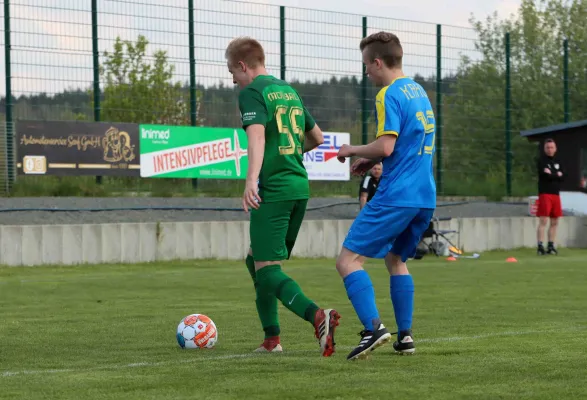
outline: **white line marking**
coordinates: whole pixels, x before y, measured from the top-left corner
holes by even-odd
[[[587,326],[585,327],[557,328],[553,328],[545,330],[519,331],[513,331],[499,332],[484,334],[468,336],[444,337],[415,340],[416,343],[428,343],[449,342],[471,340],[477,340],[481,339],[505,336],[517,336],[539,334],[551,333],[555,333],[560,331],[564,329],[565,332],[570,331],[578,331],[587,330]]]
[[[249,353],[199,357],[187,360],[154,362],[140,362],[136,363],[100,366],[92,368],[64,369],[33,370],[7,371],[1,373],[0,377],[4,378],[8,377],[24,375],[55,374],[66,373],[80,373],[104,370],[114,370],[145,367],[155,367],[172,365],[185,364],[210,360],[226,360],[244,358],[263,357],[267,355],[251,352]],[[555,333],[564,329],[565,332],[574,331],[582,331],[587,330],[587,326],[579,327],[552,328],[545,330],[512,331],[506,332],[498,332],[478,335],[434,338],[416,340],[415,343],[428,343],[453,342],[469,340],[475,340],[506,336],[518,336],[538,334]],[[316,351],[304,350],[299,350],[289,351],[281,355],[276,356],[281,357],[296,354],[319,354],[318,348]],[[340,349],[351,350],[354,346],[336,346]]]
[[[56,374],[62,373],[81,372],[87,372],[103,370],[114,370],[143,367],[154,367],[170,365],[184,364],[202,361],[211,360],[233,359],[240,358],[249,358],[257,355],[254,353],[248,353],[244,354],[236,354],[216,356],[210,356],[200,357],[188,360],[182,360],[158,362],[153,363],[145,362],[133,363],[129,364],[109,365],[100,366],[92,368],[68,369],[29,370],[13,371],[5,371],[0,376],[3,377],[8,377],[20,375]],[[294,351],[288,353],[301,353],[304,351]]]

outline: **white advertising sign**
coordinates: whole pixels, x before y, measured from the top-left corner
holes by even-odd
[[[303,162],[308,174],[309,180],[346,181],[350,180],[350,162],[348,158],[341,164],[336,157],[339,149],[344,144],[350,144],[350,134],[337,132],[324,132],[324,143],[317,148],[308,153],[304,153],[304,157]]]

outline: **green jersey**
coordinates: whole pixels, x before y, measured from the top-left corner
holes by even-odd
[[[250,125],[259,124],[265,126],[265,143],[264,158],[259,178],[259,194],[264,202],[268,202],[309,199],[309,185],[307,172],[303,164],[304,133],[312,129],[316,122],[305,108],[299,95],[289,84],[272,76],[257,76],[253,82],[241,91],[239,97],[239,106],[244,130]]]

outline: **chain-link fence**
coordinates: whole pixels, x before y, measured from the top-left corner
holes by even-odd
[[[428,93],[436,113],[436,176],[440,195],[527,195],[535,192],[533,161],[536,147],[519,138],[519,130],[582,118],[586,84],[581,65],[584,56],[579,37],[563,52],[563,40],[557,36],[549,40],[560,47],[536,51],[536,58],[546,53],[551,59],[531,69],[527,64],[535,49],[525,48],[531,39],[512,31],[511,43],[506,42],[505,31],[478,26],[463,28],[385,18],[222,0],[91,0],[3,0],[0,45],[3,54],[0,117],[9,124],[3,124],[1,161],[3,188],[11,187],[14,194],[106,194],[114,192],[149,191],[158,196],[178,192],[212,195],[233,195],[239,193],[242,182],[199,180],[196,191],[191,180],[149,180],[137,178],[104,178],[99,186],[93,177],[69,178],[14,176],[15,155],[13,122],[22,119],[104,121],[231,127],[240,126],[236,91],[226,67],[223,50],[233,37],[248,35],[257,38],[265,47],[269,72],[294,84],[323,130],[351,133],[352,143],[365,143],[374,138],[373,103],[376,90],[365,78],[358,45],[362,37],[382,29],[396,33],[404,45],[404,72],[418,81]],[[314,195],[357,195],[357,181],[347,182],[312,182]],[[508,56],[510,61],[509,81],[505,74]]]

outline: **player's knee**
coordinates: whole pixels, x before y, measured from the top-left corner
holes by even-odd
[[[385,263],[387,267],[388,271],[390,275],[397,275],[408,274],[407,266],[405,262],[403,261],[401,256],[393,253],[389,253],[385,258]]]
[[[545,226],[547,225],[548,221],[548,217],[540,217],[539,222],[540,226],[544,227]]]
[[[339,255],[339,256],[336,261],[336,268],[339,273],[342,277],[342,271],[344,271],[346,269],[347,265],[347,260]]]
[[[255,270],[257,271],[267,266],[274,265],[280,265],[282,264],[281,261],[261,261],[259,262],[255,261]]]
[[[558,224],[558,218],[551,218],[550,221],[550,226],[552,227],[556,227]]]
[[[343,248],[336,261],[336,268],[342,278],[344,278],[351,273],[361,269],[363,263],[359,255],[348,250]]]

